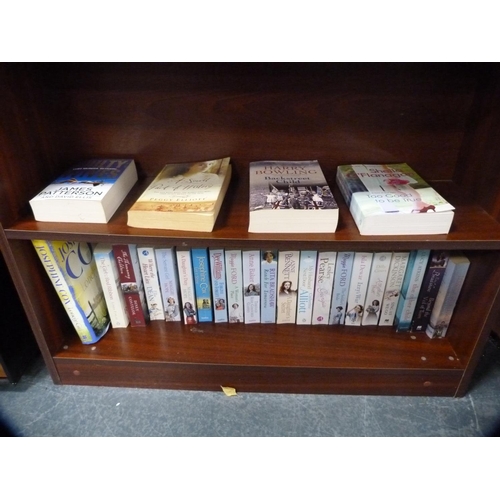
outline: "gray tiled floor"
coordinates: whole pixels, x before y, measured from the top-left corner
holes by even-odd
[[[241,393],[234,397],[227,397],[222,393],[68,386],[54,386],[42,363],[36,366],[16,385],[0,385],[0,415],[14,435],[31,437],[40,436],[323,436],[422,436],[476,437],[496,435],[500,421],[500,342],[494,337],[487,345],[470,391],[464,398],[390,397],[261,394]]]

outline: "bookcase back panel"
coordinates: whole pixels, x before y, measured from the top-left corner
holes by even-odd
[[[318,159],[325,168],[348,162],[385,162],[408,161],[427,179],[452,179],[460,150],[469,111],[474,95],[476,75],[457,66],[371,64],[281,65],[252,64],[60,65],[42,67],[38,76],[44,80],[46,98],[56,120],[56,148],[67,163],[86,156],[134,156],[143,172],[153,174],[168,162],[197,160],[230,155],[238,168],[246,169],[249,161],[261,159]]]

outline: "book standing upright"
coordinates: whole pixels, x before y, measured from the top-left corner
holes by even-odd
[[[371,270],[367,292],[364,307],[364,312],[361,323],[363,326],[368,325],[378,325],[384,293],[392,255],[391,252],[375,252],[373,255]]]
[[[260,323],[260,250],[244,250],[242,254],[243,282],[244,292],[244,315],[245,323]]]
[[[152,247],[144,247],[142,246],[137,248],[138,255],[144,289],[150,320],[165,320],[164,308],[159,281],[155,253],[155,249]]]
[[[226,278],[228,302],[229,320],[230,323],[244,323],[243,283],[242,258],[242,251],[240,250],[227,249],[225,252],[226,266]]]
[[[327,325],[329,321],[335,271],[337,252],[329,251],[322,251],[318,253],[317,263],[314,298],[313,304],[312,325]]]
[[[209,249],[210,267],[212,289],[214,322],[217,323],[221,323],[228,322],[227,293],[225,267],[225,254],[223,249]]]
[[[193,275],[198,318],[198,322],[209,322],[213,321],[212,299],[211,282],[209,258],[207,248],[194,248],[191,252]]]
[[[175,252],[174,248],[169,247],[165,248],[155,248],[155,253],[157,265],[160,288],[166,321],[181,322],[180,292],[177,266]]]
[[[392,326],[394,322],[396,311],[401,290],[410,253],[409,251],[404,251],[402,252],[393,252],[387,280],[386,288],[384,294],[379,321],[379,326]]]
[[[365,300],[368,287],[370,273],[373,256],[373,252],[355,252],[353,261],[351,278],[347,300],[345,319],[345,325],[352,326],[360,326],[365,312],[364,309]]]
[[[278,267],[277,258],[278,254],[277,250],[262,250],[261,267],[261,323],[269,323],[274,324],[276,320],[277,294],[277,271]]]
[[[297,293],[299,270],[300,251],[294,250],[286,251],[280,250],[278,256],[278,283],[279,287],[278,291],[277,308],[277,324],[296,323],[297,301]]]
[[[312,322],[313,302],[314,300],[315,282],[317,258],[318,252],[311,250],[303,250],[300,254],[298,291],[297,303],[297,314],[296,323],[303,325],[310,325]]]
[[[124,296],[131,327],[145,327],[149,318],[147,307],[137,250],[137,245],[133,244],[117,244],[113,246],[113,252],[117,265],[119,276],[121,289]]]
[[[429,322],[426,328],[426,334],[431,338],[441,338],[445,336],[451,321],[461,291],[470,266],[470,260],[461,252],[457,252],[450,256],[442,282],[437,296],[434,305]]]
[[[329,325],[341,325],[345,323],[345,316],[347,309],[347,304],[352,272],[354,257],[355,253],[351,251],[345,252],[338,252],[337,256],[335,273],[331,305],[331,309],[329,321]]]
[[[198,319],[196,305],[196,297],[191,256],[191,251],[186,249],[176,249],[177,264],[179,276],[179,282],[181,301],[184,323],[188,325],[198,323]]]
[[[395,323],[398,331],[408,331],[410,330],[415,308],[425,271],[431,251],[427,249],[420,249],[411,251],[396,311]]]
[[[105,243],[100,243],[94,249],[94,256],[110,318],[112,327],[115,328],[123,328],[128,326],[129,322],[126,310],[126,306],[123,294],[121,290],[118,272],[115,259],[113,254],[112,245]]]

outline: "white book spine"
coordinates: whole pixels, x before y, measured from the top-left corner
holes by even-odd
[[[346,309],[346,314],[345,325],[354,326],[360,326],[364,312],[364,305],[366,296],[373,257],[373,252],[355,252],[351,278]]]
[[[277,305],[277,324],[296,323],[297,295],[297,291],[299,272],[299,267],[300,251],[279,251],[278,260],[278,283],[279,287]]]
[[[338,252],[337,256],[334,281],[332,297],[331,310],[329,321],[329,325],[341,325],[345,323],[345,315],[347,306],[347,302],[351,279],[354,257],[354,252],[350,251],[345,252]]]
[[[181,321],[181,312],[179,296],[179,286],[177,268],[174,250],[173,248],[156,248],[155,253],[158,271],[159,282],[161,291],[164,311],[166,321]]]
[[[392,254],[391,252],[376,252],[373,256],[369,282],[365,302],[363,315],[361,325],[378,325],[380,313],[390,265]]]
[[[317,260],[315,288],[313,305],[312,322],[313,325],[327,325],[329,321],[335,271],[337,252],[319,252]]]
[[[302,325],[310,325],[312,321],[313,304],[314,298],[317,257],[318,251],[303,250],[300,255],[299,274],[297,305],[297,314],[296,323]]]
[[[244,317],[245,323],[260,323],[260,250],[246,250],[242,252],[243,266],[244,301]]]
[[[196,305],[196,299],[191,254],[190,250],[176,250],[178,272],[179,274],[179,283],[182,305],[183,316],[185,324],[195,324],[198,322]]]
[[[409,252],[393,252],[391,263],[389,270],[387,282],[382,303],[381,312],[379,320],[379,326],[393,326],[398,302],[404,277],[409,259]]]
[[[96,246],[94,250],[94,255],[109,314],[111,322],[113,328],[123,328],[129,326],[129,321],[126,309],[125,301],[121,289],[117,266],[113,254],[112,245],[101,243]]]
[[[277,293],[277,250],[265,250],[262,252],[261,267],[261,323],[276,323]]]
[[[244,322],[243,284],[242,263],[242,251],[226,249],[225,254],[227,291],[228,299],[227,303],[228,307],[228,318],[230,323],[237,323]]]
[[[143,279],[144,291],[149,312],[150,320],[165,320],[163,305],[160,288],[156,262],[154,247],[138,247],[137,250],[142,279]]]
[[[210,269],[212,284],[213,303],[214,313],[214,323],[221,323],[228,322],[227,298],[225,265],[225,259],[224,250],[220,249],[209,249]]]

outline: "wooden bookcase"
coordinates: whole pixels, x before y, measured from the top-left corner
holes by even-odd
[[[157,64],[4,64],[0,66],[0,168],[2,196],[0,244],[48,369],[55,383],[163,388],[219,390],[221,385],[233,386],[239,391],[464,396],[500,306],[500,171],[496,166],[500,153],[500,72],[496,64]],[[205,324],[194,327],[155,322],[144,328],[112,330],[94,346],[81,345],[41,266],[29,240],[36,238],[99,242],[249,248],[359,250],[462,249],[472,264],[447,338],[433,341],[422,335],[402,334],[386,327],[345,328],[284,325]],[[439,236],[361,237],[336,187],[334,193],[341,209],[337,233],[300,235],[286,234],[261,235],[248,233],[248,162],[267,159],[319,160],[331,186],[335,186],[335,167],[342,163],[407,161],[457,208],[451,233]],[[214,231],[210,234],[136,229],[126,226],[126,210],[166,162],[216,158],[231,155],[235,173]],[[27,201],[71,163],[86,157],[135,157],[142,177],[108,225],[38,223],[34,221]]]

